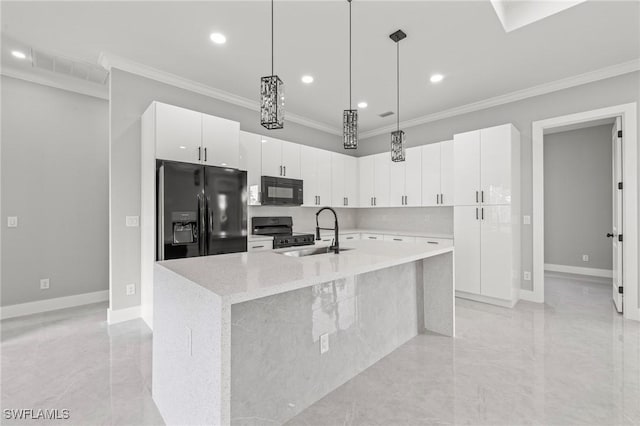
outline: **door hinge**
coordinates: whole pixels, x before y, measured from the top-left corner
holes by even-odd
[[[618,184],[618,189],[621,190],[623,189],[623,184],[624,183],[620,182]]]
[[[623,294],[623,287],[621,286],[618,287],[618,292],[619,294]]]
[[[618,138],[622,138],[622,130],[619,130],[617,134],[618,136]]]
[[[623,235],[621,234],[618,235],[618,239],[621,243],[623,240]]]

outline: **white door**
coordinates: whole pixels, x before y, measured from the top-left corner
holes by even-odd
[[[156,158],[167,160],[200,164],[203,158],[202,147],[202,114],[198,112],[175,106],[161,103],[156,103]]]
[[[415,147],[406,149],[405,172],[405,206],[420,206],[422,198],[422,151],[421,147]]]
[[[345,191],[346,205],[349,207],[359,207],[359,202],[358,195],[359,191],[358,174],[359,167],[358,158],[350,156],[345,156],[345,169],[344,173],[345,179]]]
[[[406,161],[402,162],[391,162],[389,165],[389,178],[390,182],[389,195],[389,205],[392,207],[399,207],[404,205],[405,185],[405,181]]]
[[[316,160],[320,150],[318,149],[306,146],[300,147],[301,159],[302,164],[305,164],[305,168],[301,172],[301,177],[303,181],[303,206],[315,206],[319,205],[318,196],[318,190],[317,165]]]
[[[444,205],[449,206],[453,205],[454,197],[454,148],[453,141],[447,141],[439,144],[440,146],[440,190],[441,194],[440,199],[440,205]]]
[[[481,295],[507,300],[511,300],[513,291],[512,270],[512,243],[511,210],[510,206],[489,206],[485,205],[480,208],[481,236]]]
[[[301,179],[300,147],[300,145],[294,143],[282,141],[282,155],[283,175],[288,178],[297,179]]]
[[[612,293],[615,306],[618,312],[623,312],[623,295],[619,289],[623,288],[623,243],[618,239],[623,233],[623,221],[622,210],[623,192],[617,185],[622,182],[622,138],[618,136],[622,129],[621,122],[621,118],[617,117],[612,132],[612,145],[613,201],[613,228],[611,236],[612,238],[613,260],[613,289]]]
[[[346,206],[346,186],[347,182],[345,180],[345,154],[331,153],[331,205],[334,207],[341,207]],[[306,164],[303,160],[302,164]]]
[[[480,164],[481,198],[481,203],[494,205],[511,204],[511,125],[504,125],[480,130],[481,146]]]
[[[359,178],[359,207],[369,207],[373,206],[374,182],[374,156],[372,155],[358,158]]]
[[[480,131],[473,131],[454,135],[454,205],[475,205],[479,202],[480,180]]]
[[[374,155],[374,205],[377,207],[389,207],[390,185],[390,165],[391,161],[390,154],[388,152],[380,154]]]
[[[204,164],[222,167],[239,168],[239,138],[240,126],[238,122],[233,121],[209,115],[203,113],[202,118],[202,145],[203,149],[202,158]]]
[[[316,164],[316,190],[318,197],[319,205],[327,206],[331,205],[332,200],[331,199],[332,194],[331,189],[332,181],[331,152],[324,150],[317,150],[317,155],[315,160]],[[303,162],[304,165],[308,164]]]
[[[454,253],[455,259],[454,263],[455,267],[455,290],[476,294],[480,294],[480,255],[481,257],[480,249],[480,207],[472,206],[456,206],[454,209],[454,239],[455,249]]]
[[[277,177],[283,176],[282,169],[282,141],[272,138],[263,136],[261,140],[262,146],[262,175]]]
[[[431,144],[422,146],[422,205],[427,206],[436,206],[440,204],[441,182],[441,144],[438,143]]]
[[[261,184],[261,136],[257,134],[241,131],[240,136],[239,149],[240,147],[239,169],[247,171],[247,179],[248,201],[248,205],[260,205],[261,201],[261,196],[260,192]]]

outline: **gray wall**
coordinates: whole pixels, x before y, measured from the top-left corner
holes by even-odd
[[[453,134],[506,123],[512,123],[521,131],[522,215],[532,215],[532,164],[531,131],[532,122],[553,117],[615,105],[640,101],[640,72],[635,72],[603,80],[475,112],[441,120],[410,128],[405,129],[408,147],[452,139]],[[357,152],[359,156],[383,152],[389,150],[389,134],[383,134],[361,141]],[[522,270],[532,272],[532,226],[526,225],[522,229]],[[532,289],[532,281],[525,281],[521,288]],[[640,108],[638,119],[640,123]]]
[[[561,265],[607,269],[612,269],[612,251],[611,240],[604,236],[612,230],[612,157],[611,138],[612,124],[593,127],[547,135],[544,139],[544,187],[545,263]],[[584,262],[582,258],[583,254],[589,255],[589,262]]]
[[[2,306],[104,290],[108,290],[108,103],[103,100],[2,76],[1,107],[2,133],[1,185],[2,199],[2,281],[1,302]],[[6,228],[6,216],[19,216],[19,228]],[[39,290],[40,278],[50,278],[50,290]]]
[[[267,132],[271,136],[295,142],[338,152],[343,152],[340,137],[293,123],[289,121],[283,130],[267,131],[260,125],[258,112],[237,106],[202,95],[116,69],[112,69],[110,77],[111,90],[110,111],[111,149],[111,192],[110,196],[111,264],[110,268],[111,300],[111,309],[122,309],[140,304],[139,291],[134,296],[126,296],[125,286],[134,282],[139,290],[140,281],[140,228],[125,228],[125,215],[140,215],[140,140],[141,136],[140,117],[152,101],[159,101],[234,120],[240,122],[242,130],[263,134]]]

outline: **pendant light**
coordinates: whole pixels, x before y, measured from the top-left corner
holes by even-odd
[[[358,139],[358,111],[352,108],[352,73],[351,69],[352,57],[351,51],[352,43],[352,36],[351,25],[352,21],[351,16],[351,4],[352,0],[347,0],[349,4],[349,109],[343,111],[343,143],[344,149],[357,149]]]
[[[397,129],[391,133],[391,157],[392,161],[397,162],[405,161],[405,136],[404,131],[400,130],[399,125],[400,112],[399,108],[400,96],[400,80],[399,75],[400,71],[399,58],[399,42],[406,38],[406,34],[401,30],[398,30],[390,35],[390,37],[396,44],[397,50],[397,124]]]
[[[274,72],[274,1],[271,0],[271,76],[266,76],[261,78],[261,100],[260,104],[261,116],[261,125],[268,129],[282,129],[284,126],[284,86],[282,81]]]

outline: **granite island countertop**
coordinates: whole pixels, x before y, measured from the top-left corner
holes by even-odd
[[[453,247],[429,247],[422,244],[378,241],[352,241],[340,248],[351,248],[338,254],[331,253],[300,257],[287,256],[280,253],[296,249],[291,248],[260,252],[249,252],[171,260],[158,262],[155,267],[165,268],[218,295],[224,303],[229,305],[257,299],[323,283],[415,261],[453,251]]]

